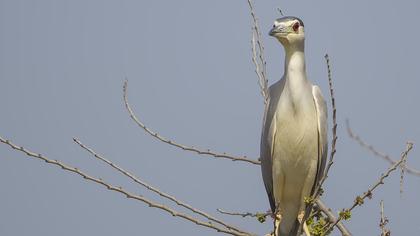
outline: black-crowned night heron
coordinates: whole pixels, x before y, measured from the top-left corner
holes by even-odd
[[[270,99],[265,111],[261,142],[261,163],[263,179],[272,211],[275,215],[275,236],[296,236],[300,224],[306,210],[305,197],[310,197],[323,174],[326,160],[327,148],[327,110],[325,101],[318,86],[312,84],[307,78],[305,65],[304,46],[304,23],[297,17],[284,17],[275,20],[274,25],[269,34],[279,40],[285,50],[285,64],[283,77],[269,88]],[[305,224],[304,226],[305,234],[309,233]]]

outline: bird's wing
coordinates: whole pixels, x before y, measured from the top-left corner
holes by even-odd
[[[328,147],[327,132],[327,106],[323,96],[319,87],[314,85],[312,89],[312,92],[317,113],[318,131],[318,164],[314,187],[313,186],[312,193],[316,187],[323,176],[327,158]]]
[[[274,212],[276,208],[276,205],[274,197],[273,188],[272,165],[272,157],[274,145],[273,145],[276,129],[276,125],[275,118],[275,114],[279,98],[283,90],[284,84],[284,79],[283,79],[270,86],[268,103],[266,104],[264,113],[262,133],[260,146],[260,150],[261,166],[263,181],[266,189],[270,204],[271,210]]]

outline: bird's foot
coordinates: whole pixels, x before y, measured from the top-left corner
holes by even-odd
[[[278,234],[275,232],[279,232],[279,228],[282,218],[282,217],[281,213],[277,211],[274,215],[274,231],[273,235],[275,236]]]
[[[308,226],[307,226],[306,222],[303,222],[303,229],[304,231],[306,236],[311,236],[309,230]],[[298,218],[299,223],[302,224],[303,216],[304,218],[305,212],[303,211],[301,211],[297,218]]]

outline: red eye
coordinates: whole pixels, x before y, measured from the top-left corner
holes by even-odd
[[[296,22],[293,26],[293,30],[296,32],[298,32],[298,30],[300,26],[299,22]]]

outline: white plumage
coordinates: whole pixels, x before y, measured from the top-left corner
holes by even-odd
[[[270,99],[265,110],[261,142],[261,162],[263,178],[272,211],[277,214],[275,235],[282,236],[296,236],[299,223],[306,209],[304,202],[304,197],[310,197],[314,188],[323,174],[327,151],[327,108],[323,97],[319,88],[308,80],[306,74],[304,50],[304,29],[303,22],[295,17],[284,17],[276,20],[270,35],[278,39],[285,49],[285,68],[283,78],[271,86],[269,90]]]

